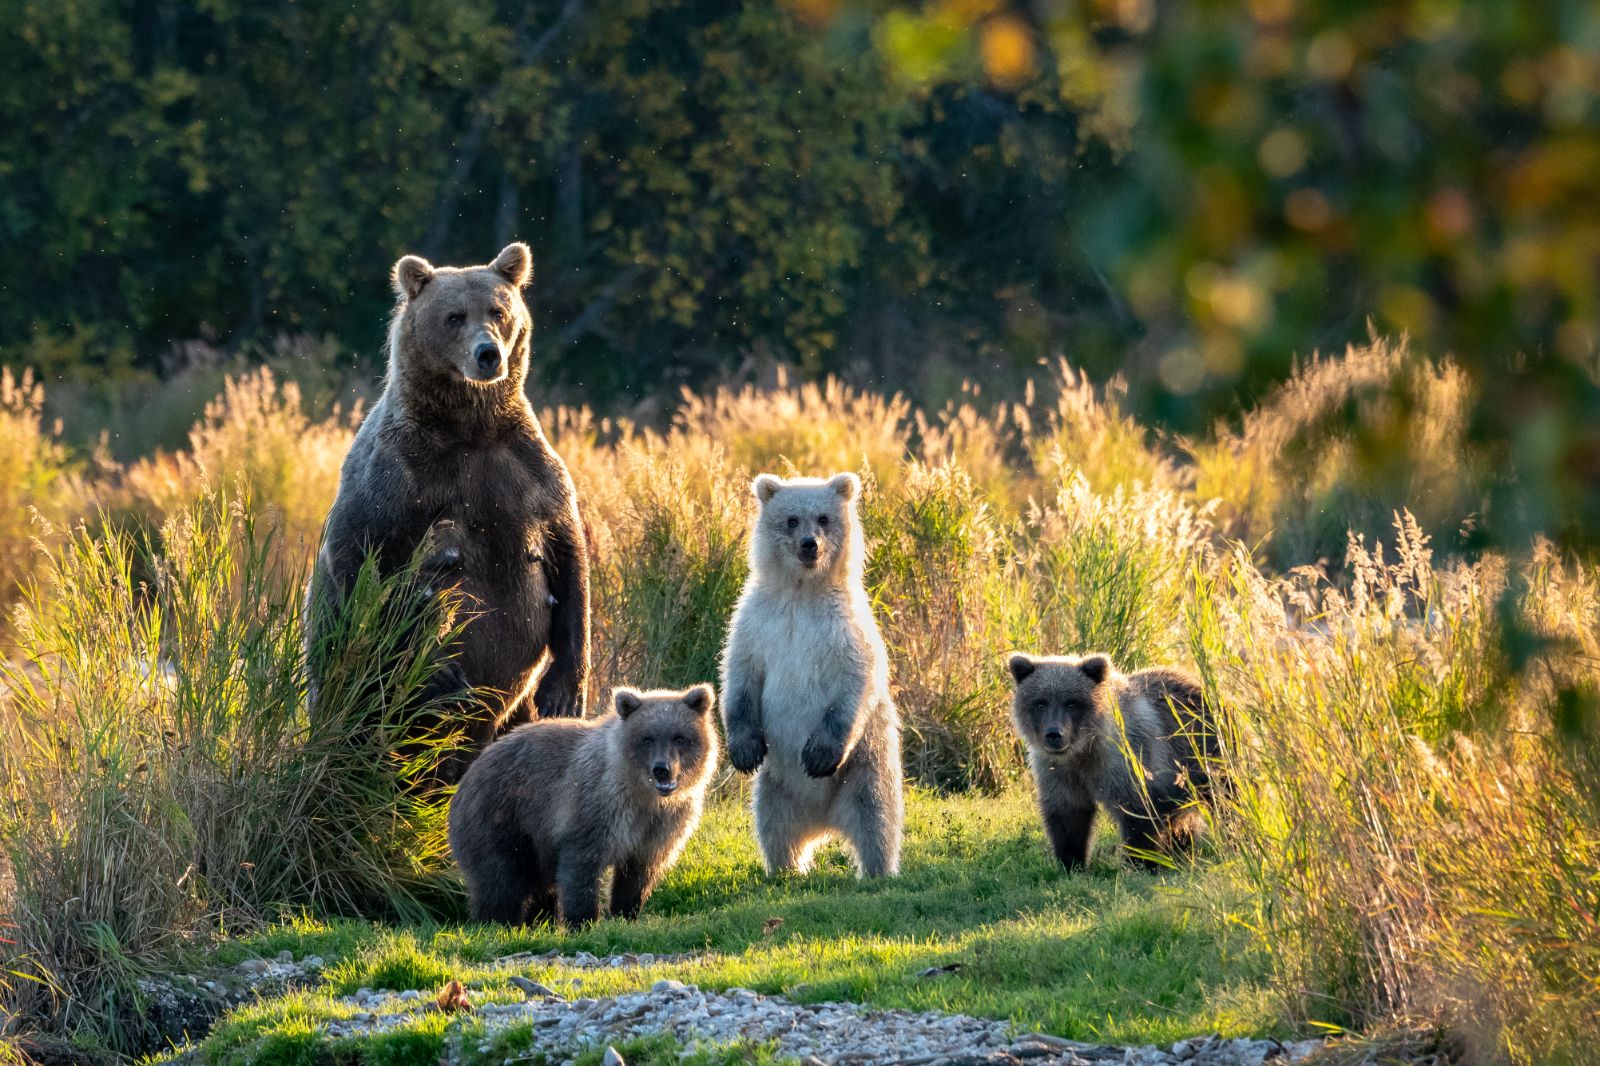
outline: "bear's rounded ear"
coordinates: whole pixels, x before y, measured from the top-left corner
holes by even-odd
[[[406,255],[396,262],[392,272],[392,285],[397,296],[407,300],[414,300],[435,274],[434,267],[424,258],[414,255]]]
[[[1028,655],[1018,652],[1013,652],[1008,656],[1007,667],[1015,683],[1019,684],[1033,673],[1037,667],[1037,663]]]
[[[714,691],[711,685],[703,683],[694,686],[687,690],[682,701],[690,710],[698,714],[705,714],[712,706],[714,702]]]
[[[532,264],[531,252],[528,246],[521,242],[513,242],[505,247],[491,264],[491,268],[499,274],[510,284],[519,289],[526,286],[531,278]]]
[[[856,498],[860,490],[860,478],[854,473],[846,472],[837,474],[829,480],[829,486],[840,496],[848,501]]]
[[[625,720],[642,705],[641,693],[635,689],[627,687],[618,687],[614,693],[614,705],[619,716]]]
[[[1110,659],[1104,655],[1093,655],[1080,660],[1079,669],[1096,684],[1102,683],[1107,677],[1111,667]]]
[[[760,503],[765,504],[771,500],[783,485],[782,480],[771,474],[761,474],[755,478],[752,484],[752,491]]]

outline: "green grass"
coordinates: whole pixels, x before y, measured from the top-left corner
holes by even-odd
[[[467,984],[476,1003],[520,998],[492,960],[518,951],[703,953],[693,961],[619,970],[532,965],[519,971],[568,995],[602,996],[645,987],[666,976],[717,989],[740,986],[810,1002],[845,1000],[876,1006],[959,1012],[1011,1020],[1021,1029],[1116,1043],[1164,1043],[1212,1030],[1235,1035],[1272,1031],[1275,1016],[1265,959],[1252,949],[1250,933],[1227,917],[1243,891],[1226,866],[1206,865],[1157,877],[1118,865],[1111,831],[1103,832],[1089,871],[1068,875],[1048,856],[1029,795],[1017,790],[998,797],[911,795],[903,876],[865,885],[855,880],[841,850],[829,849],[811,876],[768,878],[760,868],[742,796],[734,794],[715,802],[681,862],[635,923],[606,921],[572,935],[545,927],[518,929],[451,924],[398,927],[351,922],[289,921],[224,950],[223,962],[285,950],[329,959],[325,986],[242,1008],[223,1020],[201,1047],[209,1062],[319,1062],[317,1023],[352,1011],[334,1000],[362,987],[435,990],[452,976]],[[434,1015],[407,1039],[430,1050],[419,1059],[390,1055],[406,1045],[400,1034],[340,1047],[360,1062],[432,1061],[443,1041],[442,1016]],[[960,972],[935,978],[918,978],[920,970],[960,962]],[[771,917],[784,920],[770,936],[762,928]]]

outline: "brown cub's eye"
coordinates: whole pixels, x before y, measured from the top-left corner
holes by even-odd
[[[680,747],[687,746],[688,740],[684,735],[677,735],[673,737],[673,745]]]
[[[799,521],[798,518],[794,516],[790,516],[787,520],[787,528],[791,530],[798,528]]]
[[[466,317],[464,312],[457,311],[450,313],[447,317],[447,323],[453,327],[458,327],[464,324]]]
[[[829,519],[827,515],[820,515],[817,520],[819,527],[826,527],[829,523]]]
[[[1044,713],[1048,708],[1048,701],[1040,700],[1035,702],[1034,709],[1037,712]]]

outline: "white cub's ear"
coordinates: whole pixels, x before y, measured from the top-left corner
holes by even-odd
[[[532,265],[531,251],[525,243],[513,242],[505,247],[491,264],[491,268],[499,274],[509,283],[518,288],[526,287],[531,277]]]
[[[829,480],[829,486],[839,495],[847,500],[854,500],[860,492],[860,478],[854,473],[846,472],[837,474]]]
[[[1102,683],[1110,672],[1111,664],[1109,658],[1104,655],[1093,655],[1080,660],[1079,669],[1096,684]]]
[[[406,255],[396,262],[392,272],[392,285],[397,296],[409,301],[415,299],[435,274],[434,267],[424,258],[414,255]]]
[[[710,709],[714,702],[714,692],[711,685],[703,683],[692,687],[684,695],[683,702],[690,710],[698,714],[704,714]]]
[[[771,500],[783,485],[782,480],[771,474],[761,474],[755,478],[752,484],[752,491],[760,503],[765,504]]]
[[[617,712],[621,718],[626,719],[642,705],[641,694],[638,690],[627,687],[618,687],[614,693],[614,704]]]
[[[1008,656],[1007,663],[1008,669],[1015,683],[1019,684],[1036,670],[1037,665],[1033,659],[1024,653],[1014,652]]]

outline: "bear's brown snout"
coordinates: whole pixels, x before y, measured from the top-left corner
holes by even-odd
[[[656,791],[662,795],[668,795],[677,790],[678,784],[672,768],[667,762],[658,759],[652,767],[652,776]]]

